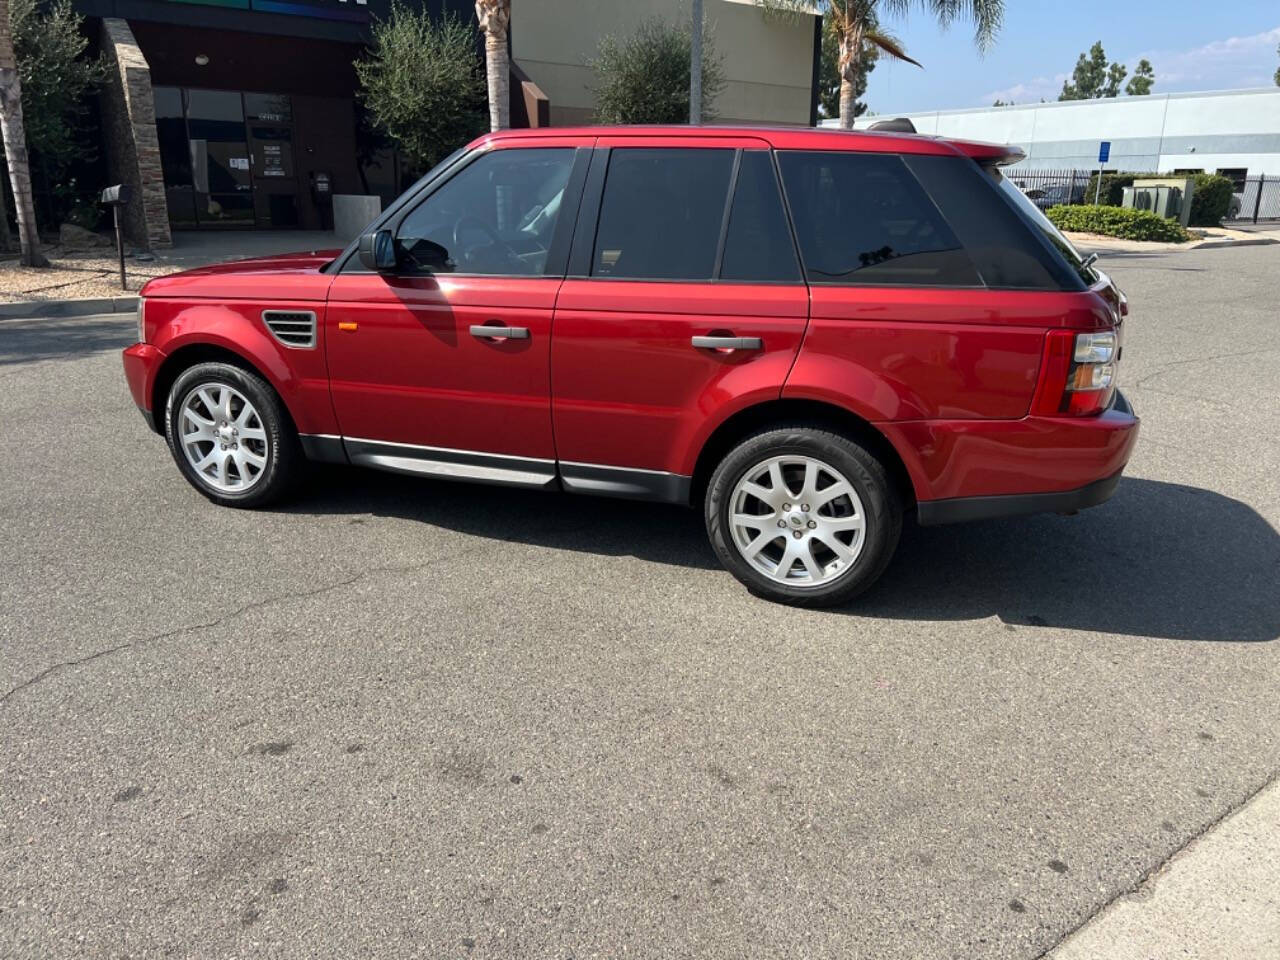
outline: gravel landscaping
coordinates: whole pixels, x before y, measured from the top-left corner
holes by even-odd
[[[99,298],[106,298],[123,295],[119,282],[119,265],[113,251],[73,252],[52,248],[45,251],[52,264],[50,269],[21,266],[15,257],[0,261],[0,302],[17,302]],[[160,261],[140,261],[126,257],[127,292],[135,293],[152,277],[175,272],[183,268],[179,265]]]

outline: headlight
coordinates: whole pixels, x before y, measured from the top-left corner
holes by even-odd
[[[137,319],[137,337],[139,343],[146,343],[146,335],[144,318],[145,310],[145,299],[139,296],[136,309]]]

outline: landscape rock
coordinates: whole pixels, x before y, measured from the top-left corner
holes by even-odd
[[[112,246],[112,240],[108,237],[96,233],[83,227],[70,223],[62,223],[59,229],[59,245],[65,249],[92,249]]]

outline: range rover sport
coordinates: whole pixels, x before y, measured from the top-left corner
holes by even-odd
[[[138,342],[123,353],[133,399],[188,481],[215,504],[260,507],[285,495],[307,460],[347,463],[425,476],[682,503],[701,508],[716,555],[751,591],[781,602],[814,606],[842,603],[875,582],[893,554],[906,510],[926,524],[1085,508],[1111,496],[1136,440],[1139,422],[1115,385],[1127,302],[1110,280],[1085,261],[1000,170],[1021,155],[1008,147],[902,134],[820,130],[675,127],[523,130],[484,136],[445,161],[398,199],[349,248],[222,264],[155,279],[141,291]]]

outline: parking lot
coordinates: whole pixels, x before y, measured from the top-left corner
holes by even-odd
[[[257,514],[217,509],[190,488],[132,407],[118,352],[134,338],[133,316],[0,323],[0,955],[7,957],[659,957],[1038,957],[1280,772],[1280,366],[1279,246],[1107,258],[1132,303],[1120,382],[1144,422],[1136,454],[1113,502],[1078,515],[904,531],[902,549],[878,586],[848,610],[807,612],[756,601],[715,564],[697,513],[679,508],[431,482],[334,468],[318,471],[290,507]]]

